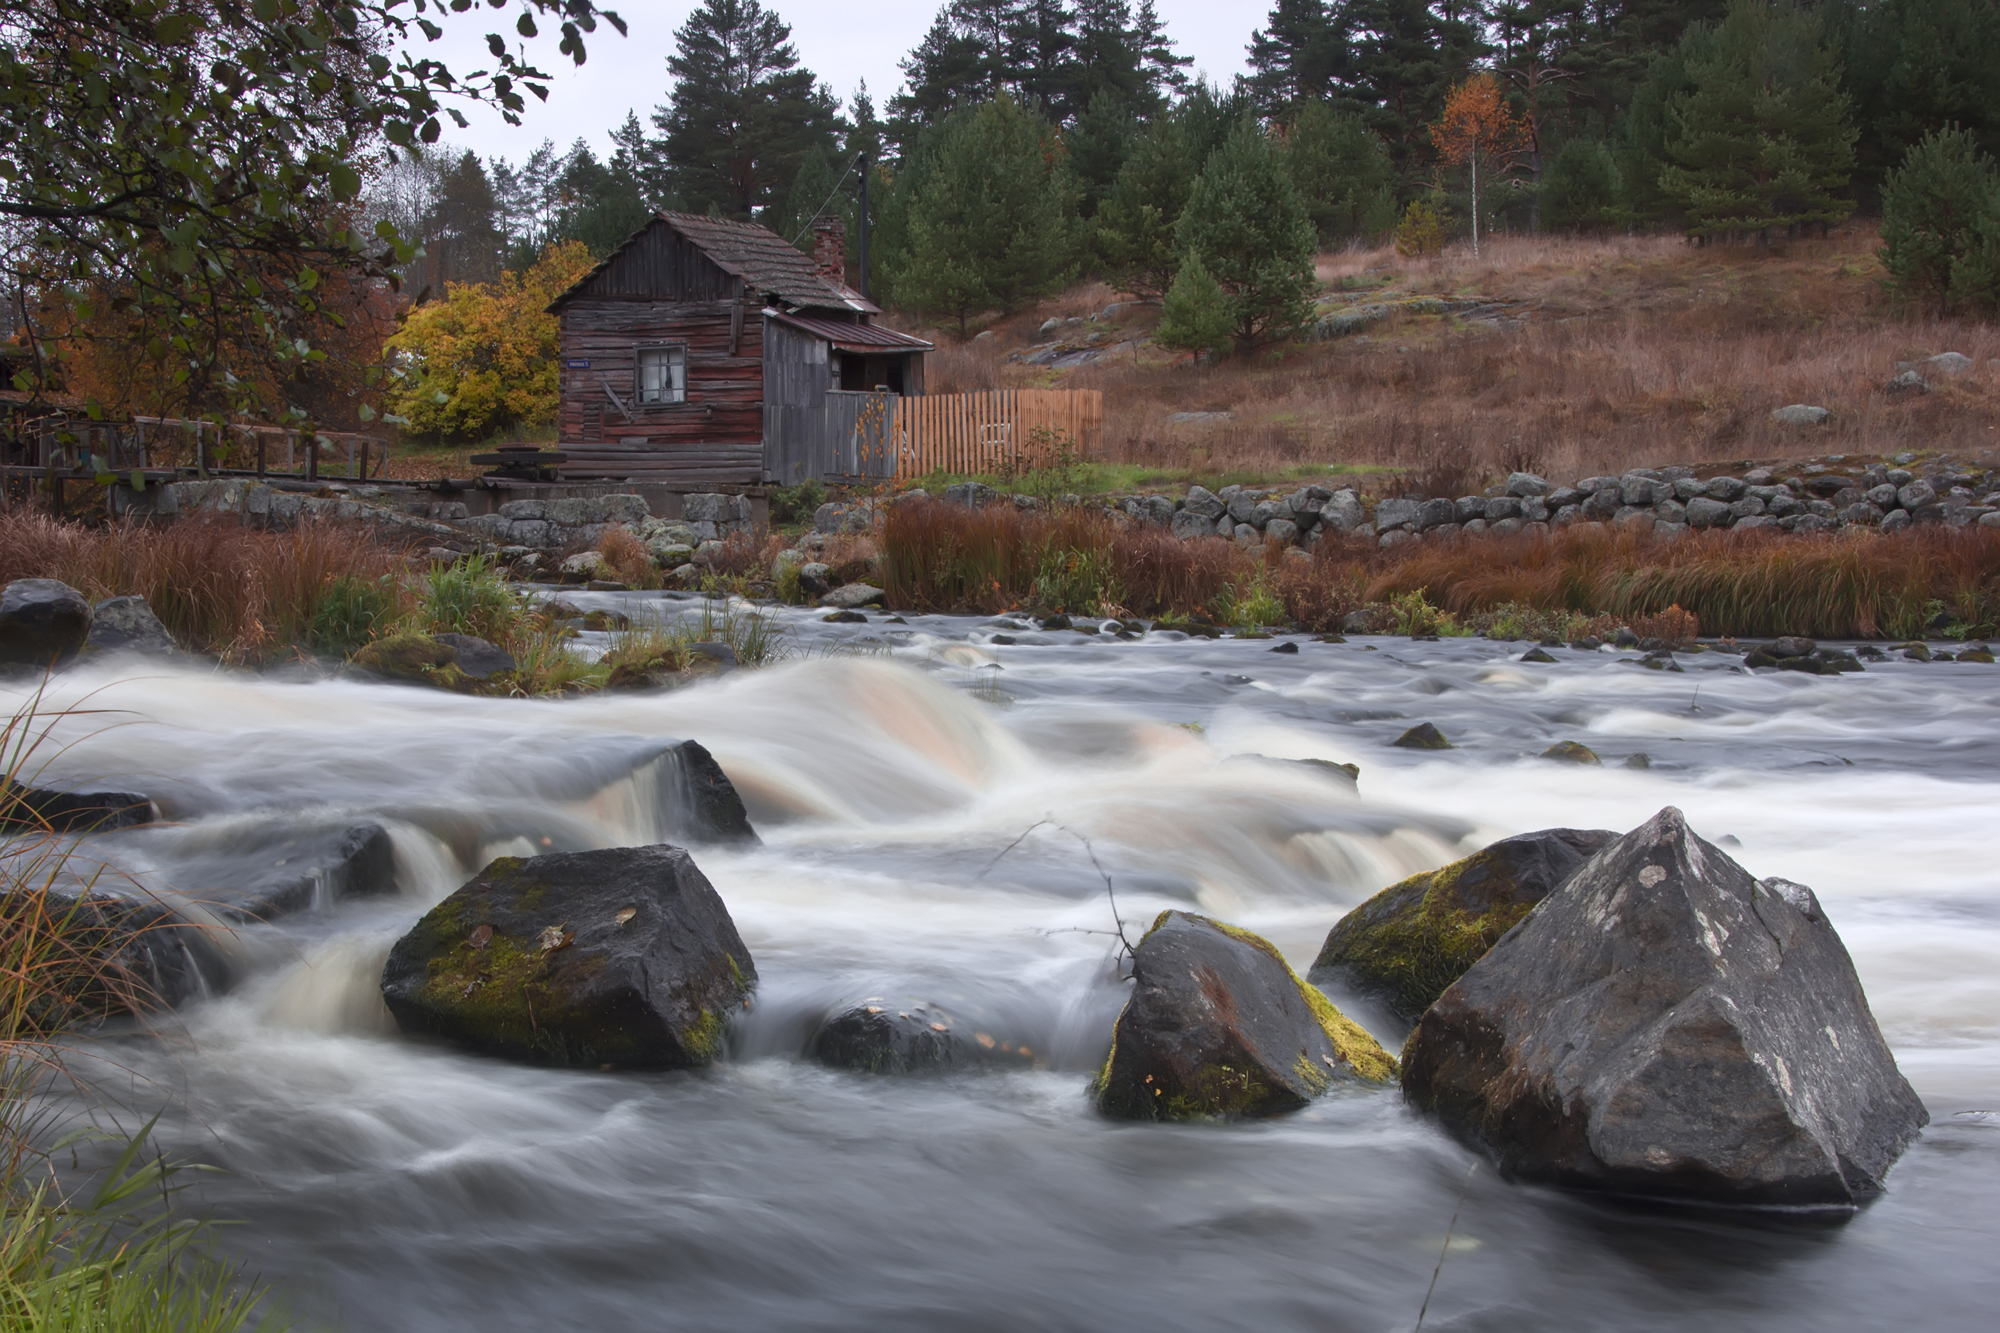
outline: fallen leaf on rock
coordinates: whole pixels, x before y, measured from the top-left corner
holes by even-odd
[[[990,1035],[983,1033],[976,1033],[976,1040],[982,1048],[991,1049],[995,1046],[995,1040]]]
[[[492,939],[494,932],[493,927],[489,924],[482,924],[474,929],[468,938],[468,943],[473,949],[478,950],[486,948]]]
[[[929,1025],[933,1031],[944,1032],[948,1030],[947,1025],[939,1022],[934,1022]]]
[[[629,906],[620,910],[615,916],[616,925],[622,927],[637,915],[637,908]]]
[[[545,954],[565,947],[575,939],[574,932],[565,932],[564,926],[551,926],[543,928],[538,937],[539,950]]]
[[[877,1005],[870,1005],[865,1007],[865,1012],[871,1014],[876,1014],[883,1011],[881,1006]]]

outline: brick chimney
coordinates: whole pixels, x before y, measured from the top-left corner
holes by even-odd
[[[838,215],[819,215],[812,224],[813,242],[813,259],[816,272],[834,282],[845,284],[845,253],[844,222]]]

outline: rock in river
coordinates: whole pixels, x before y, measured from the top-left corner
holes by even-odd
[[[660,845],[496,860],[428,913],[393,947],[381,981],[384,999],[403,1031],[444,1037],[485,1053],[560,1065],[677,1068],[709,1063],[719,1053],[729,1016],[744,1004],[756,981],[755,966],[720,898],[684,848]]]
[[[1847,953],[1809,889],[1779,880],[1756,881],[1726,854],[1696,836],[1672,807],[1603,849],[1475,964],[1426,1011],[1403,1051],[1405,1095],[1519,1176],[1599,1190],[1753,1204],[1846,1205],[1879,1191],[1889,1168],[1929,1118],[1880,1035]]]
[[[1291,970],[1274,946],[1254,934],[1185,912],[1163,911],[1134,953],[1134,988],[1115,1028],[1112,1050],[1097,1080],[1099,1110],[1115,1118],[1165,1120],[1261,1115],[1298,1109],[1338,1081],[1381,1082],[1395,1077],[1396,1062],[1364,1031]]]
[[[1316,985],[1353,991],[1379,1003],[1410,1024],[1538,903],[1580,868],[1587,858],[1619,835],[1605,830],[1549,829],[1497,841],[1471,856],[1431,872],[1415,875],[1378,893],[1342,918],[1329,934],[1307,977]]]
[[[976,1030],[933,1004],[913,1003],[899,1008],[878,1000],[851,1007],[827,1019],[811,1039],[810,1054],[830,1067],[855,1069],[878,1074],[937,1074],[992,1065],[1033,1067],[1034,1055],[1030,1049]]]
[[[82,649],[92,624],[92,606],[79,592],[55,579],[22,579],[9,582],[0,593],[0,667],[9,664],[43,669],[68,661]]]

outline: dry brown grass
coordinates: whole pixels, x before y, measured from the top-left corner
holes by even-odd
[[[244,528],[229,520],[195,517],[157,528],[126,524],[93,528],[16,510],[0,514],[0,584],[19,578],[55,578],[95,599],[130,594],[142,595],[182,645],[232,659],[253,660],[298,640],[326,589],[342,577],[370,582],[402,569],[406,559],[361,528],[307,521],[290,532],[276,533]]]
[[[1105,391],[1109,458],[1174,471],[1270,471],[1324,464],[1378,465],[1409,474],[1456,474],[1479,480],[1519,467],[1561,480],[1644,465],[1718,465],[1819,456],[1947,452],[1966,461],[1992,460],[2000,445],[2000,337],[1994,326],[1914,314],[1883,296],[1873,228],[1857,224],[1828,237],[1772,247],[1692,246],[1673,238],[1494,237],[1476,262],[1462,245],[1429,260],[1406,260],[1389,249],[1351,250],[1323,257],[1317,269],[1330,297],[1359,303],[1426,293],[1504,302],[1518,325],[1499,328],[1450,315],[1400,315],[1352,337],[1199,367],[1151,348],[1137,360],[1115,356],[1062,374],[1008,365],[1007,380]],[[1974,371],[1900,399],[1885,392],[1897,362],[1948,350],[1973,357]],[[1769,421],[1770,409],[1798,401],[1825,406],[1835,415],[1825,427],[1799,431]],[[994,355],[1027,342],[1039,320],[1068,307],[1051,302],[999,326]],[[1169,424],[1170,413],[1229,410],[1227,423]],[[1102,307],[1095,293],[1067,304]]]

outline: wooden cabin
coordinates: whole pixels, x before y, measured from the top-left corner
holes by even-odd
[[[884,446],[894,398],[923,393],[923,355],[933,344],[874,323],[880,309],[845,283],[845,245],[839,218],[817,221],[811,257],[762,225],[671,211],[656,216],[549,306],[560,317],[561,395],[559,437],[565,479],[625,479],[724,489],[857,475],[892,476],[896,465]]]

